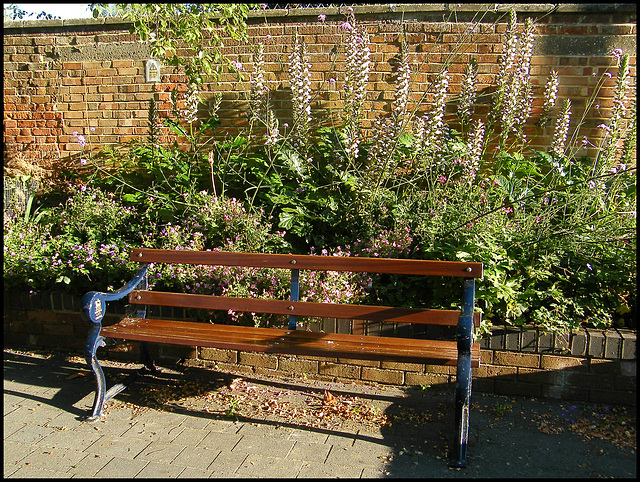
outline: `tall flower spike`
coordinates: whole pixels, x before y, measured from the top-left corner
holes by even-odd
[[[476,100],[476,82],[478,70],[477,62],[475,58],[471,58],[465,69],[465,72],[461,88],[460,97],[458,103],[458,117],[464,125],[468,124],[471,118],[473,106]]]
[[[399,66],[395,89],[395,94],[393,110],[396,126],[400,130],[406,117],[409,93],[411,70],[408,57],[408,48],[405,40],[403,40],[401,47],[401,61]]]
[[[630,116],[623,143],[620,161],[625,164],[630,164],[634,161],[633,156],[637,142],[636,134],[637,136],[637,118],[636,101],[632,100],[629,110],[630,112]]]
[[[517,94],[516,111],[514,118],[516,125],[523,125],[527,120],[530,114],[533,97],[533,92],[530,79],[530,70],[534,39],[534,28],[533,23],[529,17],[525,21],[525,29],[520,43],[520,47],[518,67],[516,71]]]
[[[250,121],[257,121],[267,126],[268,121],[269,88],[266,79],[264,55],[264,45],[260,42],[257,47],[257,51],[254,55],[255,71],[251,76],[250,81],[251,86],[250,99]]]
[[[277,119],[272,109],[268,109],[267,120],[267,130],[265,144],[270,147],[275,146],[279,138],[279,124]]]
[[[620,57],[618,72],[616,79],[616,86],[614,91],[613,106],[610,119],[608,125],[608,134],[604,141],[602,154],[607,159],[612,161],[621,136],[622,127],[621,122],[625,115],[626,109],[625,102],[627,95],[628,87],[629,65],[629,55],[625,54]]]
[[[347,38],[346,42],[347,52],[345,82],[344,128],[347,138],[346,154],[353,160],[358,156],[360,140],[360,127],[363,106],[366,96],[366,89],[370,68],[370,56],[369,37],[366,30],[356,26],[354,14],[350,13],[350,29],[347,29]]]
[[[186,96],[185,105],[185,109],[183,112],[184,118],[186,122],[191,123],[195,122],[197,119],[199,102],[200,102],[198,87],[196,84],[190,84],[188,87],[188,91]]]
[[[556,104],[558,88],[558,75],[556,71],[552,70],[547,81],[544,96],[543,110],[539,124],[542,128],[549,123],[551,113]]]
[[[504,53],[501,58],[499,71],[496,80],[498,87],[494,100],[494,106],[491,114],[493,122],[500,120],[502,132],[502,143],[506,142],[507,138],[514,132],[523,139],[521,126],[525,123],[530,114],[533,97],[530,75],[531,58],[533,50],[534,32],[534,25],[530,18],[525,19],[524,33],[518,37],[515,11],[512,10],[503,49]]]
[[[478,119],[475,123],[474,128],[470,134],[468,144],[468,151],[469,153],[468,160],[465,164],[465,171],[464,175],[470,185],[475,178],[480,165],[481,158],[483,150],[485,129],[482,121]]]
[[[290,76],[290,83],[292,92],[293,116],[292,141],[295,148],[306,158],[306,153],[308,149],[308,138],[309,126],[311,122],[311,91],[310,66],[306,46],[296,33],[293,49],[289,58],[290,64],[289,68]]]
[[[448,86],[448,71],[444,70],[441,74],[436,84],[436,89],[433,107],[427,117],[423,116],[425,120],[425,128],[423,149],[432,150],[438,147],[440,139],[444,133],[445,127],[443,120],[445,111]]]
[[[494,116],[498,116],[504,99],[508,96],[507,88],[515,60],[517,51],[518,39],[516,30],[517,26],[517,18],[515,10],[510,10],[509,22],[502,49],[503,53],[500,58],[499,69],[496,79],[496,83],[498,87],[494,101]]]
[[[555,129],[551,152],[560,157],[564,156],[565,146],[570,122],[571,110],[571,103],[570,99],[566,99],[561,106],[561,110]]]

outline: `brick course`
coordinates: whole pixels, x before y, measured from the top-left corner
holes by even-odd
[[[69,137],[75,129],[88,136],[90,127],[97,128],[91,139],[94,146],[117,143],[144,134],[144,130],[108,131],[110,114],[123,113],[145,126],[147,102],[150,96],[167,101],[167,93],[176,85],[184,88],[185,77],[163,65],[161,82],[149,84],[144,79],[144,63],[148,58],[148,47],[128,32],[128,25],[120,20],[105,22],[87,19],[82,22],[64,20],[6,22],[4,32],[4,137],[6,158],[20,153],[35,160],[44,155],[66,157],[79,154],[82,149]],[[414,75],[419,72],[437,73],[447,61],[451,75],[450,92],[459,92],[460,74],[472,55],[480,62],[479,90],[488,88],[493,82],[506,24],[494,22],[505,12],[488,12],[473,38],[462,46],[459,56],[449,60],[448,55],[459,41],[458,32],[470,26],[479,6],[461,4],[457,9],[457,24],[442,21],[452,13],[439,5],[404,5],[389,12],[387,6],[356,6],[356,18],[370,33],[373,68],[370,79],[366,125],[371,125],[376,116],[388,111],[395,87],[393,82],[403,15],[414,76],[412,88],[416,99],[428,91],[433,75]],[[528,15],[537,20],[538,37],[534,50],[532,74],[537,96],[541,94],[550,69],[558,70],[560,78],[560,98],[571,95],[574,119],[580,118],[585,104],[580,97],[588,96],[600,75],[607,71],[614,73],[610,53],[615,47],[631,54],[631,85],[635,84],[635,46],[636,22],[634,6],[600,4],[587,8],[570,4],[563,5],[552,15],[545,15],[547,6],[529,5],[517,14],[520,22]],[[308,9],[271,10],[266,18],[263,11],[249,18],[249,41],[245,43],[225,39],[224,53],[242,62],[252,71],[251,46],[261,39],[265,43],[267,70],[273,73],[271,88],[280,91],[287,88],[286,64],[296,30],[302,35],[311,53],[312,90],[319,93],[312,109],[326,120],[340,117],[342,101],[334,99],[327,87],[329,78],[335,78],[339,87],[344,80],[343,17],[335,7],[328,7],[332,12],[324,23],[309,20]],[[243,125],[246,113],[237,101],[249,87],[248,81],[240,82],[234,74],[225,74],[219,87],[209,84],[205,96],[218,89],[226,93],[220,112],[222,123],[219,133],[233,133]],[[42,106],[52,105],[59,125],[27,126],[19,133],[10,124],[20,119],[31,120]],[[586,134],[594,144],[601,133],[596,127],[602,120],[593,109],[585,118],[577,140]],[[531,147],[547,150],[553,130],[548,126],[538,135],[530,137]],[[598,102],[603,113],[610,104],[614,79],[607,81]],[[287,104],[284,110],[276,110],[281,123],[289,121],[290,110]],[[541,112],[538,99],[533,108],[531,124]],[[418,116],[430,108],[427,103],[417,109]],[[160,107],[166,116],[170,106],[166,103]],[[332,68],[334,52],[337,63]]]

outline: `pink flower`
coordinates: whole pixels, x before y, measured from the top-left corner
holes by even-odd
[[[612,51],[612,55],[617,59],[619,60],[622,56],[623,54],[623,50],[618,48]]]
[[[345,30],[350,31],[354,28],[352,26],[349,21],[345,21],[342,25],[341,23],[341,28]]]
[[[322,21],[323,22],[325,21],[326,17],[326,15],[324,14],[319,14],[318,16],[318,20]]]
[[[81,165],[86,165],[87,161],[85,158],[82,158],[80,161]]]

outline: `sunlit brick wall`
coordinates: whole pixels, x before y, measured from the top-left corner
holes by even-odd
[[[66,158],[83,150],[73,132],[86,136],[85,149],[124,142],[147,133],[149,99],[155,98],[164,116],[170,110],[169,93],[174,87],[185,90],[184,77],[165,65],[160,83],[145,82],[145,62],[149,57],[148,47],[129,32],[129,25],[117,19],[100,19],[5,22],[4,35],[4,129],[5,163],[19,152],[32,159]],[[389,113],[393,98],[402,27],[406,35],[412,67],[412,106],[420,116],[429,110],[434,76],[447,66],[450,76],[448,119],[455,122],[456,99],[466,64],[472,56],[479,62],[478,89],[484,100],[476,108],[476,117],[485,117],[507,25],[508,4],[493,10],[493,4],[460,5],[449,11],[447,4],[370,5],[354,7],[358,23],[367,27],[371,43],[372,71],[370,75],[363,127],[369,129],[377,116]],[[537,26],[531,75],[536,97],[527,132],[532,148],[548,150],[554,127],[536,128],[547,74],[554,68],[560,77],[559,101],[571,98],[574,126],[584,117],[581,130],[573,138],[579,143],[585,135],[594,143],[603,132],[596,127],[609,117],[616,70],[612,51],[618,48],[631,55],[631,83],[635,93],[636,59],[636,7],[632,4],[566,4],[549,13],[550,4],[515,4],[519,23],[531,15]],[[340,124],[345,67],[344,31],[340,27],[346,18],[339,8],[268,10],[250,16],[248,44],[225,39],[224,53],[246,67],[244,82],[234,73],[223,73],[220,85],[208,85],[207,99],[215,89],[223,92],[220,135],[233,134],[247,126],[248,74],[253,71],[252,47],[263,41],[274,108],[281,125],[291,122],[290,88],[288,82],[288,58],[296,31],[306,41],[311,59],[314,126]],[[599,79],[606,71],[612,74],[586,114],[585,109]],[[317,19],[320,13],[327,15],[324,21]],[[206,103],[200,115],[206,115]]]

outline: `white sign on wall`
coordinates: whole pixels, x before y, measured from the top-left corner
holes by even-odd
[[[146,65],[146,82],[160,82],[160,63],[156,60],[147,60]]]

